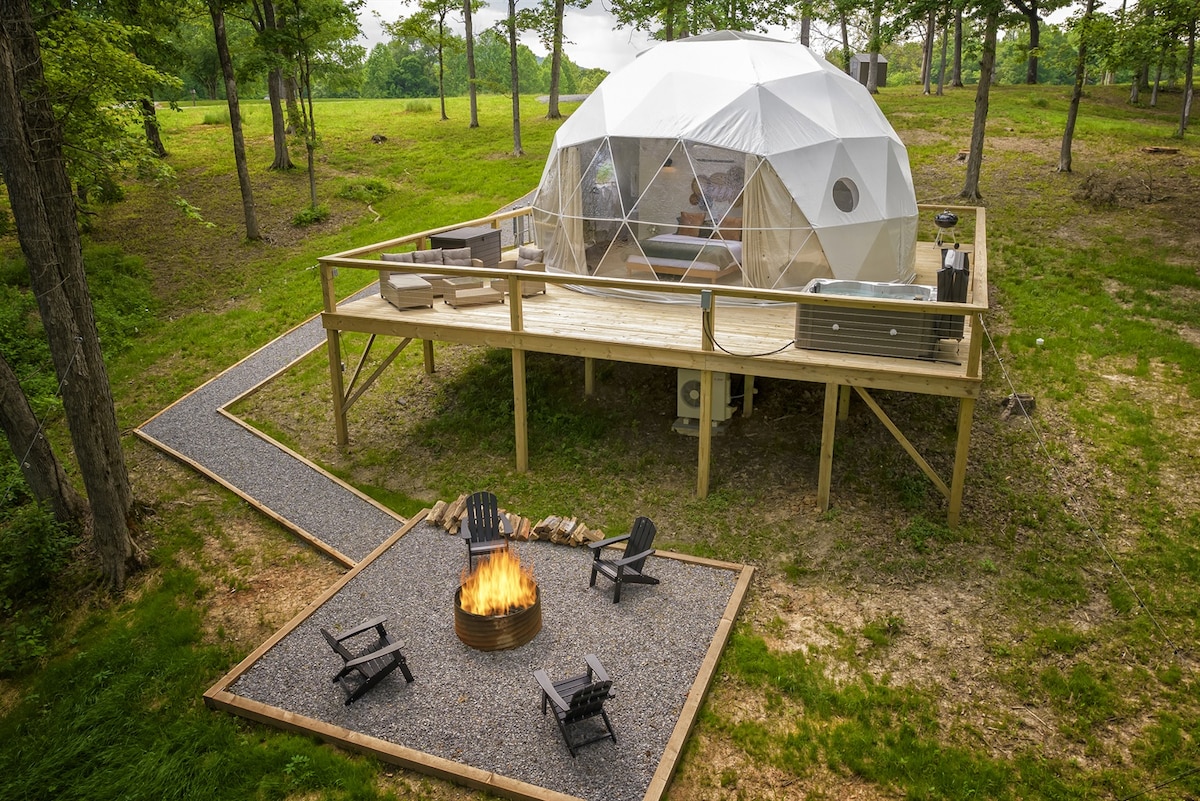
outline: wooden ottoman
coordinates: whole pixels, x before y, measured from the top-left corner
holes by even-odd
[[[385,277],[381,274],[380,285],[381,295],[394,306],[401,309],[420,307],[432,307],[434,302],[434,293],[430,283],[417,275],[402,273],[390,273]]]

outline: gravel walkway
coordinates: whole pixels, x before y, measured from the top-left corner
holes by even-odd
[[[453,630],[453,597],[467,560],[463,541],[422,522],[362,570],[337,593],[262,656],[228,688],[236,695],[435,756],[592,801],[643,798],[738,580],[736,571],[652,557],[646,571],[662,580],[660,586],[627,586],[619,604],[612,604],[612,585],[601,579],[589,589],[588,550],[537,542],[515,544],[524,564],[532,564],[542,597],[543,629],[529,644],[510,651],[477,652],[460,643]],[[596,653],[612,677],[616,697],[606,704],[617,737],[582,748],[572,760],[551,715],[541,716],[534,670],[543,667],[556,679],[584,672],[584,653]],[[376,615],[388,615],[388,632],[406,643],[405,653],[416,681],[408,685],[397,670],[352,706],[344,706],[344,693],[329,680],[342,665],[321,637],[319,629],[343,630]]]
[[[325,343],[325,333],[318,315],[268,344],[142,425],[137,431],[146,438],[194,461],[202,471],[244,498],[260,503],[282,524],[322,542],[342,555],[350,565],[362,559],[403,525],[402,519],[360,498],[330,476],[297,459],[272,441],[251,431],[218,412],[221,407]],[[355,297],[376,291],[374,284]]]

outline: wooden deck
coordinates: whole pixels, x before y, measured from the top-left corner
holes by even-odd
[[[513,353],[517,469],[528,469],[525,411],[524,353],[532,351],[584,358],[586,390],[591,393],[594,360],[602,359],[699,370],[702,377],[697,493],[707,494],[711,428],[713,371],[821,383],[827,386],[818,495],[820,506],[828,506],[835,420],[844,415],[850,390],[856,390],[949,501],[948,518],[953,525],[959,516],[973,406],[981,388],[979,317],[988,309],[985,218],[982,209],[957,209],[975,215],[972,244],[962,246],[971,254],[971,283],[967,304],[885,300],[695,284],[666,283],[546,273],[547,293],[524,298],[510,291],[505,303],[455,308],[438,300],[433,307],[399,310],[377,295],[336,306],[332,294],[332,268],[378,270],[380,262],[362,257],[412,242],[419,248],[435,230],[321,259],[326,309],[322,317],[327,330],[338,442],[346,443],[345,412],[403,347],[416,340],[424,341],[426,371],[434,370],[433,341],[456,342],[508,349]],[[802,305],[850,312],[871,311],[953,314],[964,318],[963,340],[940,340],[930,358],[906,358],[805,349],[793,346],[797,314]],[[869,392],[875,388],[960,398],[959,430],[954,472],[949,484],[941,479],[875,403]],[[341,330],[401,339],[400,346],[364,379],[365,361],[355,368],[346,393],[338,335]],[[941,253],[932,241],[918,243],[917,283],[935,285]],[[576,292],[571,286],[604,290],[651,290],[678,302],[662,303]],[[422,272],[440,272],[450,275],[478,275],[481,269],[419,266]],[[508,280],[513,288],[522,272],[496,269],[488,275]],[[454,226],[502,223],[513,213]],[[733,298],[781,303],[768,306],[734,305]]]

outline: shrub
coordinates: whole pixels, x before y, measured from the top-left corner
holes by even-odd
[[[432,102],[428,100],[420,100],[414,99],[406,102],[405,111],[409,113],[425,113],[432,112],[433,108]]]
[[[69,564],[71,552],[78,541],[68,528],[56,522],[47,508],[34,504],[24,505],[7,510],[7,519],[0,521],[0,645],[0,675],[9,674],[46,653],[54,624],[50,609],[50,590],[56,579]]]
[[[357,181],[347,184],[340,189],[336,195],[340,198],[358,201],[369,204],[376,202],[392,192],[392,186],[386,182],[378,179],[368,179],[364,181]]]
[[[310,206],[300,211],[293,217],[292,224],[297,227],[304,227],[321,222],[328,218],[330,214],[328,207],[324,206],[318,206],[314,207]]]
[[[228,108],[214,108],[213,110],[205,112],[202,122],[205,125],[230,125],[230,116]]]

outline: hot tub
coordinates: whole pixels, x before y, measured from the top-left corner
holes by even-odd
[[[795,344],[797,348],[825,350],[860,354],[909,358],[931,358],[938,341],[934,325],[935,315],[931,313],[840,307],[802,303],[797,305]],[[930,302],[936,300],[936,288],[932,286],[832,279],[814,279],[801,290],[805,293],[885,300]]]

